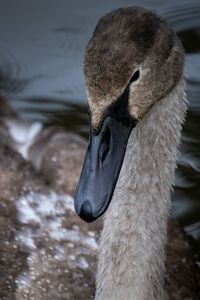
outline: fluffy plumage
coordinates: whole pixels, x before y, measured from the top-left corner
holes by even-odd
[[[102,233],[97,280],[96,300],[159,300],[167,298],[164,288],[164,277],[165,269],[164,265],[167,222],[171,204],[170,195],[176,163],[177,151],[186,109],[185,100],[183,72],[184,60],[184,51],[181,44],[176,35],[165,22],[154,13],[142,8],[132,7],[118,9],[104,16],[98,23],[86,49],[84,70],[86,81],[86,87],[91,115],[91,129],[98,129],[109,109],[126,89],[133,74],[139,72],[138,79],[130,84],[128,104],[127,110],[131,118],[138,121],[129,138],[124,161],[118,180],[113,197],[105,217],[104,229]],[[120,138],[116,133],[116,139]]]

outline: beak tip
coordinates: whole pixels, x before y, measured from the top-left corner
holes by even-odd
[[[94,221],[97,219],[93,216],[92,212],[92,208],[91,203],[87,200],[85,200],[82,205],[79,212],[78,213],[79,217],[85,221],[89,223]]]

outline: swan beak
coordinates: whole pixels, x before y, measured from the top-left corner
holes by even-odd
[[[109,116],[106,117],[98,134],[90,133],[90,139],[84,163],[75,197],[75,209],[78,215],[86,222],[92,222],[102,215],[107,209],[112,198],[113,194],[119,175],[124,158],[125,153],[128,140],[134,124],[125,125],[113,118]]]

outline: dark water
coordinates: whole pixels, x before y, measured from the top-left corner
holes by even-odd
[[[175,192],[173,196],[173,213],[179,220],[191,238],[191,242],[194,247],[197,261],[200,260],[200,1],[143,1],[94,1],[90,0],[82,1],[47,0],[23,1],[0,0],[0,91],[8,100],[21,117],[27,120],[40,120],[52,124],[58,124],[86,136],[88,131],[86,98],[84,90],[84,82],[82,70],[82,64],[85,45],[99,17],[111,9],[123,6],[138,5],[147,7],[156,10],[165,18],[176,31],[182,41],[186,51],[186,62],[185,71],[188,77],[187,93],[189,102],[189,110],[183,133],[183,142],[181,148],[181,156],[178,167]]]

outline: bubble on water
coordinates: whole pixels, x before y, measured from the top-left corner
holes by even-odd
[[[92,231],[88,231],[88,235],[92,237],[95,237],[95,232]]]
[[[30,273],[26,272],[24,272],[20,274],[15,281],[15,282],[18,286],[20,288],[26,287],[30,285],[31,279]]]
[[[79,267],[85,270],[86,269],[90,266],[89,265],[85,258],[80,258],[79,263],[78,262]]]
[[[64,248],[60,245],[56,245],[55,248],[55,257],[56,257],[61,260],[64,260],[65,258],[65,252]]]

